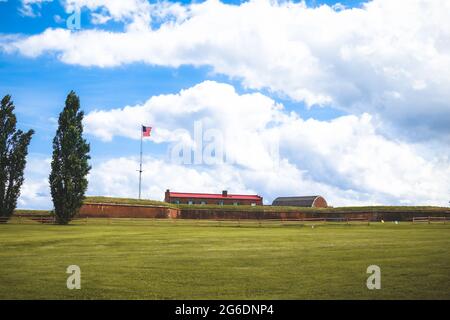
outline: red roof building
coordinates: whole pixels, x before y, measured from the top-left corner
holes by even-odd
[[[258,195],[246,195],[230,194],[225,190],[220,194],[197,193],[171,192],[168,188],[165,193],[165,202],[177,204],[203,204],[226,205],[263,205],[263,198]]]

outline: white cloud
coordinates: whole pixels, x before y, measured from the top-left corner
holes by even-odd
[[[439,155],[438,148],[392,140],[382,135],[380,125],[369,113],[358,116],[345,116],[329,121],[305,120],[295,113],[289,113],[271,99],[258,93],[238,95],[231,85],[207,81],[175,94],[155,96],[142,105],[132,106],[106,111],[95,111],[88,114],[85,119],[86,132],[108,141],[117,136],[139,139],[139,125],[143,122],[154,125],[153,142],[159,143],[172,142],[183,138],[178,131],[188,132],[188,139],[192,137],[192,128],[194,121],[203,121],[205,128],[214,128],[232,135],[225,134],[227,151],[237,162],[219,167],[203,165],[180,166],[166,161],[149,164],[149,168],[156,168],[152,176],[147,177],[156,190],[150,192],[152,196],[172,185],[185,189],[215,190],[225,184],[217,175],[232,177],[231,181],[237,181],[234,188],[257,190],[269,200],[278,195],[323,193],[334,205],[355,204],[394,204],[398,203],[446,205],[450,191],[450,160],[447,153]],[[120,167],[133,177],[137,174],[128,165],[120,164],[114,159],[105,175],[110,179],[119,179],[119,185],[126,173],[115,176],[114,169]],[[279,138],[280,158],[274,157],[268,148],[267,140]],[[121,192],[132,193],[134,182],[129,189],[123,187]],[[134,161],[133,167],[137,167],[136,160],[122,159],[119,161]],[[105,181],[106,185],[116,185],[111,181]],[[186,178],[187,172],[195,174]]]
[[[415,127],[425,135],[436,134],[449,141],[450,91],[450,18],[450,2],[446,0],[423,1],[419,0],[376,0],[366,3],[361,9],[324,6],[309,9],[303,2],[299,3],[254,0],[237,5],[230,5],[214,0],[186,5],[164,3],[151,5],[144,1],[96,1],[74,0],[66,3],[103,11],[94,13],[98,23],[111,19],[124,22],[125,32],[112,32],[97,29],[74,32],[63,29],[48,29],[41,34],[9,41],[1,46],[7,51],[17,50],[25,55],[34,57],[49,52],[56,52],[59,59],[65,63],[86,66],[110,67],[137,62],[174,67],[185,64],[213,66],[214,71],[241,80],[244,86],[257,89],[265,88],[310,105],[329,105],[356,114],[367,112],[380,115],[396,125]],[[157,28],[150,28],[152,18],[163,22]]]
[[[40,15],[39,11],[44,3],[54,1],[52,0],[21,0],[21,6],[19,9],[20,14],[30,17],[35,17]]]
[[[281,105],[259,93],[238,95],[232,86],[208,81],[175,94],[155,96],[142,105],[92,112],[85,117],[86,131],[107,142],[116,135],[139,139],[137,129],[141,123],[154,125],[155,129],[152,140],[156,143],[170,143],[182,139],[195,146],[190,136],[194,120],[202,120],[205,128],[215,128],[228,134],[229,152],[238,163],[220,166],[184,166],[150,158],[146,159],[145,181],[153,181],[144,192],[156,198],[167,188],[197,191],[211,191],[227,187],[231,191],[256,191],[269,198],[279,195],[321,193],[334,205],[353,204],[429,204],[446,205],[450,191],[450,164],[448,143],[450,139],[450,25],[450,2],[445,0],[373,0],[360,9],[324,6],[309,8],[303,3],[255,0],[237,5],[228,5],[215,0],[187,5],[163,3],[151,5],[146,1],[73,0],[65,2],[66,10],[76,5],[88,8],[96,28],[74,32],[64,29],[48,29],[41,34],[30,36],[4,35],[0,37],[0,47],[11,53],[16,51],[31,57],[53,52],[64,63],[86,66],[111,67],[138,62],[174,67],[186,64],[212,66],[214,71],[240,80],[246,88],[265,89],[310,105],[330,105],[353,114],[328,121],[304,120],[298,114],[285,112]],[[117,158],[93,165],[90,193],[126,196],[134,196],[136,186],[136,158]],[[40,202],[38,195],[48,177],[29,178],[24,186],[21,205]],[[281,158],[277,170],[268,169],[274,162],[264,143],[279,136]],[[123,33],[101,29],[103,24],[111,20],[124,23]],[[399,137],[410,136],[410,142],[393,139],[394,133],[386,130],[386,123],[393,123]],[[25,2],[32,8],[34,1]]]
[[[450,177],[450,162],[448,157],[438,158],[439,151],[429,148],[425,154],[421,153],[415,145],[388,139],[380,134],[378,125],[368,113],[361,116],[347,116],[338,118],[328,122],[298,119],[286,124],[279,129],[282,131],[281,142],[287,152],[290,161],[307,170],[307,176],[314,180],[346,190],[354,190],[361,194],[367,194],[369,202],[384,203],[439,203],[444,206],[448,200]]]
[[[21,190],[21,194],[18,200],[17,206],[18,208],[33,209],[47,209],[52,208],[48,179],[50,168],[51,159],[41,154],[32,154],[34,153],[28,155],[25,170],[25,180]]]
[[[293,190],[300,190],[304,191],[313,190],[317,193],[329,195],[327,199],[332,203],[347,204],[355,205],[367,203],[372,199],[365,195],[363,201],[356,198],[362,194],[351,190],[341,190],[337,188],[310,180],[299,170],[294,166],[285,161],[280,164],[280,169],[277,173],[258,170],[237,169],[229,164],[218,167],[184,166],[169,163],[165,161],[146,157],[143,163],[144,172],[142,178],[143,183],[142,194],[144,198],[163,200],[165,190],[169,188],[174,191],[197,192],[214,192],[219,193],[223,190],[227,190],[231,193],[258,194],[263,195],[265,204],[270,204],[276,195],[281,193],[292,194]],[[140,166],[137,158],[128,158],[123,157],[110,159],[94,167],[91,176],[88,194],[127,197],[137,197],[138,191],[138,175],[135,170]]]
[[[118,22],[122,22],[126,24],[126,30],[129,31],[148,30],[151,22],[151,11],[150,13],[151,5],[147,0],[65,0],[64,4],[67,12],[72,12],[76,9],[86,8],[91,11],[92,18],[91,21],[95,24],[104,24],[111,20]]]
[[[336,11],[338,11],[345,10],[347,7],[346,6],[338,2],[339,3],[337,3],[333,5],[332,4],[332,8]]]
[[[164,199],[164,191],[168,188],[175,190],[183,190],[189,192],[221,192],[222,189],[228,188],[236,192],[245,192],[254,193],[255,191],[246,187],[240,179],[239,172],[233,171],[231,167],[224,166],[217,170],[185,166],[168,163],[162,160],[158,160],[146,157],[143,163],[143,196],[147,198],[162,200]],[[90,194],[130,197],[137,197],[138,191],[138,174],[136,170],[139,166],[139,161],[135,158],[122,158],[111,159],[93,167],[93,171],[91,175],[89,190]]]
[[[94,135],[105,141],[109,141],[116,135],[136,139],[140,138],[139,128],[141,124],[151,124],[154,128],[151,139],[157,143],[183,141],[190,145],[195,145],[193,133],[194,119],[201,122],[204,134],[209,130],[218,130],[225,141],[224,150],[229,158],[243,165],[251,167],[274,167],[270,156],[272,152],[271,147],[275,142],[276,137],[270,132],[269,127],[277,123],[283,115],[277,112],[282,107],[271,99],[259,93],[246,94],[242,95],[237,94],[232,86],[211,81],[206,81],[191,88],[184,90],[177,94],[154,96],[141,106],[127,106],[121,109],[115,109],[107,111],[101,110],[91,112],[86,117],[84,122],[86,132]],[[232,147],[227,146],[232,143]]]
[[[94,111],[85,116],[86,134],[111,139],[117,136],[139,139],[138,127],[143,121],[154,126],[152,143],[169,143],[186,137],[176,134],[181,129],[188,133],[187,139],[191,139],[193,122],[199,120],[203,121],[204,128],[215,128],[221,131],[231,130],[233,134],[226,139],[228,149],[236,158],[236,162],[213,165],[199,164],[181,165],[162,155],[160,159],[144,156],[143,191],[144,197],[161,200],[165,189],[207,192],[218,192],[227,188],[230,192],[259,193],[269,204],[277,195],[322,194],[333,205],[396,204],[417,204],[446,205],[450,191],[450,157],[444,154],[439,155],[442,145],[414,145],[389,139],[380,134],[378,122],[369,115],[340,117],[331,121],[304,120],[296,113],[289,113],[271,99],[258,93],[240,95],[228,84],[207,81],[175,94],[154,96],[142,105],[131,106],[109,111]],[[103,160],[93,158],[88,194],[129,197],[136,197],[138,177],[138,159],[134,157],[121,157]],[[43,156],[30,154],[26,170],[26,179],[18,206],[24,208],[51,208],[48,185],[49,159]],[[274,137],[279,138],[280,158],[273,157],[265,148],[267,141]]]
[[[65,19],[63,18],[59,15],[54,15],[53,18],[56,23],[61,24],[65,22]]]

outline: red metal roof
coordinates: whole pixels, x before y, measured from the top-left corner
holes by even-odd
[[[263,198],[257,195],[245,195],[231,194],[227,194],[227,196],[223,196],[222,194],[217,194],[197,193],[173,192],[169,192],[169,196],[171,197],[180,198],[201,198],[206,199],[204,198],[213,199],[226,199],[247,200],[260,200]]]

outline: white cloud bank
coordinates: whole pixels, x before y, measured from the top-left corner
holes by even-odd
[[[36,154],[30,153],[27,158],[27,162],[24,175],[25,179],[21,189],[21,194],[18,200],[17,206],[18,208],[33,209],[48,209],[52,208],[49,185],[48,182],[48,176],[50,168],[51,159],[41,154]]]
[[[112,32],[100,29],[89,29],[73,32],[66,29],[48,29],[40,34],[17,39],[9,37],[1,40],[3,49],[9,52],[17,51],[26,56],[34,57],[47,53],[54,53],[64,63],[86,66],[110,67],[139,62],[155,65],[174,67],[182,65],[211,66],[214,71],[241,80],[244,86],[256,89],[265,88],[309,105],[329,105],[359,115],[365,112],[380,116],[399,127],[414,128],[416,138],[438,137],[443,140],[450,141],[450,22],[450,2],[446,0],[372,0],[359,9],[335,8],[325,5],[311,9],[304,4],[282,1],[254,0],[237,5],[230,5],[214,0],[186,5],[164,3],[152,4],[142,0],[118,1],[66,0],[66,6],[83,6],[92,9],[94,22],[99,26],[110,19],[124,23],[124,32]]]
[[[91,18],[96,28],[73,32],[66,29],[48,29],[41,34],[30,36],[4,35],[0,37],[0,47],[9,52],[18,52],[30,58],[52,53],[64,63],[85,66],[112,67],[133,63],[178,67],[182,65],[211,66],[214,71],[241,80],[245,87],[260,89],[264,88],[308,105],[329,105],[354,114],[329,121],[305,120],[295,113],[288,113],[269,97],[257,93],[238,95],[231,86],[214,82],[205,82],[176,94],[151,97],[145,104],[89,113],[85,122],[87,132],[106,141],[118,135],[136,139],[136,127],[144,121],[155,127],[153,141],[159,143],[184,139],[193,145],[185,130],[191,131],[194,120],[202,119],[206,128],[215,128],[228,133],[227,147],[237,163],[214,166],[184,166],[146,157],[144,180],[150,182],[143,188],[146,196],[159,199],[166,188],[195,191],[219,191],[225,187],[231,191],[258,192],[268,200],[277,195],[321,193],[334,205],[361,204],[424,204],[447,205],[450,192],[450,164],[448,143],[450,139],[450,21],[450,2],[446,0],[374,0],[357,9],[329,7],[308,8],[304,3],[296,3],[255,0],[238,5],[228,5],[215,0],[187,5],[162,3],[150,6],[147,1],[70,0],[65,2],[65,7],[82,6],[92,10]],[[118,158],[94,164],[90,179],[90,194],[135,196],[137,160],[133,158]],[[20,205],[25,206],[37,202],[47,178],[35,176],[25,183]],[[433,140],[415,144],[389,138],[377,119],[394,123],[401,133],[419,141],[433,136]],[[275,161],[266,148],[266,141],[279,137],[280,157],[276,170],[272,168]],[[100,28],[110,20],[124,23],[124,31],[113,32]]]
[[[450,192],[450,159],[448,154],[440,154],[442,148],[414,145],[389,139],[381,135],[378,123],[369,114],[344,116],[330,121],[304,120],[296,113],[287,111],[272,99],[259,93],[238,94],[231,85],[210,81],[206,81],[176,94],[154,96],[142,105],[128,106],[119,109],[94,111],[87,114],[84,122],[86,134],[108,141],[117,136],[139,139],[138,127],[141,123],[150,124],[154,127],[151,138],[146,138],[147,143],[171,144],[180,139],[195,146],[192,140],[194,121],[201,121],[205,130],[213,128],[224,133],[227,150],[235,159],[234,163],[204,164],[180,164],[163,155],[159,158],[144,156],[143,197],[163,200],[164,189],[207,192],[220,192],[223,188],[234,192],[257,193],[264,196],[266,203],[270,203],[275,196],[292,195],[322,194],[333,206],[348,205],[399,204],[408,205],[447,205]],[[88,194],[129,197],[136,197],[138,159],[134,157],[120,157],[105,160],[93,159]],[[47,182],[49,159],[31,155],[19,207],[51,208]],[[279,141],[279,157],[270,152],[270,142]]]
[[[119,136],[138,139],[140,134],[136,130],[142,122],[154,125],[152,140],[157,143],[171,143],[181,139],[192,145],[193,121],[202,121],[204,129],[215,129],[224,133],[227,154],[231,154],[236,163],[215,166],[201,165],[181,166],[175,163],[148,160],[148,179],[153,187],[147,191],[153,196],[161,195],[166,188],[195,191],[209,191],[223,188],[258,191],[269,200],[278,195],[322,193],[334,205],[361,204],[424,204],[447,205],[450,192],[450,160],[448,154],[440,154],[439,149],[392,140],[382,135],[378,123],[367,113],[360,116],[344,116],[330,121],[304,120],[297,113],[285,111],[282,105],[259,93],[238,94],[231,85],[210,81],[206,81],[176,94],[154,96],[142,105],[131,106],[107,111],[94,111],[86,115],[85,122],[86,132],[107,141]],[[137,168],[136,159],[111,159],[102,166],[105,178],[98,175],[96,180],[112,179],[100,185],[115,186],[107,191],[111,194],[123,183],[122,193],[132,194],[135,189],[135,173],[130,168]],[[279,157],[271,153],[270,146],[279,141]]]

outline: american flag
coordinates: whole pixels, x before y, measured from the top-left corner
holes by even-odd
[[[143,137],[150,137],[151,133],[152,127],[144,126],[142,126],[142,133]]]

